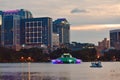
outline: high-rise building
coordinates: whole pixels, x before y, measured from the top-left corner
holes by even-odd
[[[64,18],[60,18],[56,20],[53,22],[53,32],[59,34],[59,40],[60,44],[64,44],[69,43],[70,39],[70,25],[66,19]]]
[[[2,15],[0,15],[0,25],[2,25]]]
[[[106,39],[108,38],[103,38],[105,39],[100,42],[98,42],[98,45],[100,48],[102,50],[110,48],[110,47],[109,43],[110,45],[109,40]]]
[[[58,47],[59,45],[59,34],[55,33],[53,33],[52,35],[53,41],[52,39],[53,43],[52,41],[54,47]]]
[[[1,37],[2,45],[6,47],[17,47],[15,46],[19,45],[20,41],[19,39],[20,35],[19,31],[20,33],[20,28],[19,30],[20,26],[20,17],[16,15],[11,15],[13,16],[9,15],[8,16],[4,16],[3,21],[2,29],[2,33]]]
[[[1,24],[0,26],[0,47],[1,45]]]
[[[21,34],[20,32],[21,36],[20,38],[21,44],[22,45],[26,45],[23,47],[27,46],[25,47],[39,47],[43,45],[47,46],[52,47],[52,19],[48,17],[44,17],[40,18],[36,18],[24,19],[21,20]]]
[[[10,10],[4,11],[0,11],[0,15],[2,15],[2,17],[10,15],[19,15],[21,19],[32,18],[32,13],[30,11],[23,9],[19,9],[15,10]]]
[[[1,21],[2,21],[1,25],[2,23],[1,30],[1,45],[5,47],[9,47],[13,48],[17,50],[19,48],[20,44],[20,23],[21,19],[33,18],[32,17],[32,16],[31,12],[23,9],[19,9],[21,10],[12,10],[4,11],[0,11],[0,14],[2,18]]]
[[[2,20],[2,16],[0,14],[0,47],[1,45],[1,32]]]
[[[116,30],[111,30],[110,33],[110,46],[115,48],[116,49],[120,49],[120,29],[114,29]]]
[[[1,33],[2,21],[2,11],[0,11],[0,47],[1,45]]]
[[[103,53],[110,48],[110,41],[106,38],[104,38],[104,40],[98,42],[98,46],[96,46],[97,54],[97,56],[101,56],[105,54]]]

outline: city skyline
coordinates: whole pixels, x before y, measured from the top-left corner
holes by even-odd
[[[32,12],[34,16],[32,17],[43,17],[47,16],[53,18],[53,20],[57,19],[58,18],[66,18],[71,25],[70,40],[72,41],[81,42],[81,43],[85,42],[97,44],[98,41],[100,41],[106,37],[109,38],[109,30],[116,29],[120,28],[120,23],[119,25],[120,17],[120,1],[116,0],[100,0],[102,1],[96,0],[78,0],[74,1],[66,0],[43,0],[45,1],[39,0],[29,0],[29,2],[24,2],[24,0],[11,0],[13,1],[5,0],[1,0],[0,3],[0,9],[4,11],[7,10],[24,9],[26,9]]]

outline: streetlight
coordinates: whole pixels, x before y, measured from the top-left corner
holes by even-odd
[[[25,60],[23,56],[21,58],[20,56],[20,61],[24,62],[23,61]]]

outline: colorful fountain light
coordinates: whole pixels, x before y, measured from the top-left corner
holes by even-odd
[[[52,60],[53,65],[54,64],[58,64],[62,63],[62,61],[58,59],[54,60],[56,59]]]
[[[79,59],[72,57],[72,55],[68,53],[63,53],[65,54],[61,55],[62,56],[56,59],[51,60],[52,63],[55,64],[80,64],[82,61],[83,60]]]
[[[76,59],[76,63],[81,63],[82,61],[80,59]]]

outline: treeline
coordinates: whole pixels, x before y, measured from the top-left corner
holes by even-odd
[[[120,50],[110,50],[105,52],[103,56],[101,56],[98,60],[97,56],[97,52],[96,49],[93,48],[91,49],[88,48],[76,51],[73,51],[69,49],[65,48],[59,48],[51,52],[47,53],[44,52],[44,49],[40,48],[36,48],[24,49],[19,50],[21,51],[16,51],[11,49],[0,47],[0,62],[29,62],[27,61],[36,62],[49,62],[53,59],[55,59],[59,57],[64,53],[69,53],[74,57],[82,60],[83,61],[93,61],[97,60],[108,61],[120,61]]]
[[[103,53],[105,54],[99,58],[101,59],[99,60],[108,61],[120,61],[120,50],[112,49]]]
[[[34,62],[47,62],[49,59],[48,60],[49,56],[50,55],[43,53],[43,49],[37,48],[23,49],[22,49],[19,51],[14,51],[16,50],[6,48],[0,47],[0,62],[25,62],[29,61]]]
[[[60,48],[62,49],[58,49],[54,51],[50,54],[51,59],[55,59],[59,57],[64,53],[69,53],[74,57],[82,60],[83,61],[95,61],[96,59],[97,54],[96,49],[93,48],[91,49],[88,48],[76,51],[72,51],[66,48]]]

